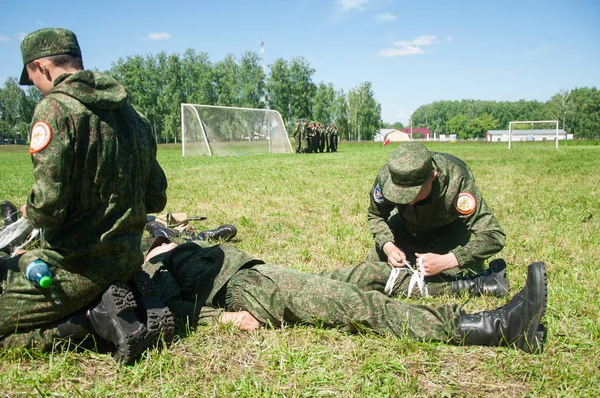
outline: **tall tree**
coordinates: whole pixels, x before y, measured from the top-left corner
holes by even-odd
[[[291,82],[290,73],[287,61],[281,58],[277,58],[270,67],[270,72],[266,87],[268,98],[268,103],[270,108],[276,110],[281,114],[285,124],[287,125],[292,119],[291,100],[292,95],[291,90]]]
[[[338,129],[339,137],[346,140],[350,139],[349,107],[347,96],[341,88],[340,90],[336,91],[333,108],[333,122]]]
[[[183,99],[186,103],[212,105],[216,104],[216,95],[214,89],[213,67],[209,59],[208,54],[204,52],[196,54],[193,49],[188,49],[184,54],[181,60],[181,70],[183,94]]]
[[[466,131],[465,129],[469,121],[469,119],[464,114],[456,115],[446,122],[446,131],[451,134],[456,134],[458,138],[466,136]]]
[[[499,122],[487,113],[483,113],[481,116],[471,119],[467,124],[464,129],[464,134],[459,134],[458,137],[462,139],[469,138],[484,138],[488,130],[497,130],[499,127]]]
[[[289,65],[289,75],[292,94],[290,104],[291,111],[293,119],[307,119],[312,117],[312,111],[313,100],[316,90],[316,85],[312,82],[312,77],[315,71],[304,57],[297,57],[292,59]]]
[[[332,123],[334,119],[335,111],[334,107],[336,94],[333,84],[326,84],[322,82],[318,86],[314,97],[313,108],[313,118],[317,121],[326,125]]]
[[[216,63],[214,67],[215,88],[215,92],[217,100],[216,104],[224,106],[240,106],[240,97],[238,90],[237,78],[238,76],[238,66],[233,55],[229,53],[223,60]]]
[[[260,64],[260,57],[256,52],[246,51],[241,58],[238,74],[238,81],[240,96],[239,104],[243,107],[252,108],[265,108],[264,98],[265,100],[265,74]]]
[[[375,100],[371,82],[362,82],[357,89],[350,89],[349,96],[350,120],[350,126],[352,139],[360,140],[372,140],[375,133],[380,127],[382,123],[381,118],[381,105]]]

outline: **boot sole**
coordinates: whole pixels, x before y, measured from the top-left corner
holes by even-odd
[[[115,341],[110,341],[115,345],[117,349],[113,356],[116,361],[126,364],[133,364],[150,345],[149,340],[149,334],[145,325],[138,320],[135,311],[137,305],[133,294],[129,286],[122,282],[115,282],[109,288],[103,297],[107,306],[108,312],[113,315],[111,319],[114,329],[116,332]]]
[[[527,285],[528,292],[527,296],[528,304],[528,313],[530,321],[522,337],[514,343],[517,347],[528,353],[541,353],[543,350],[543,343],[545,339],[545,329],[540,323],[541,318],[545,315],[547,304],[547,276],[545,264],[542,262],[536,262],[529,265]]]
[[[175,333],[175,323],[174,318],[170,310],[163,302],[160,298],[158,290],[148,274],[143,271],[139,271],[134,276],[132,280],[135,290],[136,295],[141,305],[138,308],[138,313],[145,312],[140,315],[145,319],[150,341],[153,346],[157,345],[162,340],[168,344],[173,340]]]

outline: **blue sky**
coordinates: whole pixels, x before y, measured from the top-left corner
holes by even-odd
[[[383,121],[408,123],[410,114],[421,105],[440,100],[474,99],[512,101],[521,99],[546,101],[559,90],[587,86],[600,86],[600,1],[594,0],[460,0],[264,0],[260,1],[242,0],[181,1],[175,0],[107,0],[100,2],[75,1],[1,0],[0,5],[0,85],[9,77],[18,77],[22,67],[19,43],[25,34],[44,27],[62,27],[72,29],[79,38],[86,67],[106,70],[121,57],[159,52],[182,53],[188,48],[207,53],[213,62],[221,61],[228,52],[239,58],[247,50],[259,52],[261,39],[265,42],[265,62],[267,66],[278,58],[289,59],[303,55],[316,71],[313,81],[330,83],[347,91],[365,81],[372,82],[376,98],[381,103]]]

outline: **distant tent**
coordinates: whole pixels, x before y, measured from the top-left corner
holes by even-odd
[[[399,142],[410,141],[411,139],[410,134],[405,132],[401,130],[394,130],[386,135],[384,141],[393,142]]]

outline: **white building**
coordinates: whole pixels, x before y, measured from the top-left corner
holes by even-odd
[[[527,130],[512,130],[512,141],[538,141],[555,140],[557,134],[555,129],[551,129],[533,130],[529,129]],[[488,130],[486,134],[486,140],[489,142],[507,142],[508,140],[509,130]],[[567,134],[564,129],[558,129],[558,139],[563,140],[567,139],[569,140],[573,139],[573,134]]]

